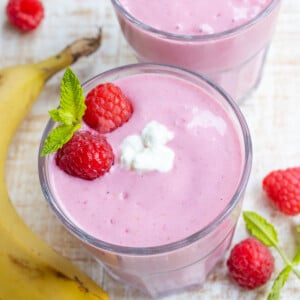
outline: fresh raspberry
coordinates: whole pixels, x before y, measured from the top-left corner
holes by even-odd
[[[131,116],[133,111],[132,106],[130,102],[122,92],[119,87],[111,83],[105,83],[97,86],[89,92],[86,98],[85,103],[87,107],[85,114],[83,118],[86,123],[92,128],[96,130],[101,133],[106,133],[110,132],[119,127],[129,120]]]
[[[229,270],[229,274],[232,279],[239,285],[244,288],[250,289],[254,289],[264,284],[269,280],[274,269],[274,258],[268,248],[258,240],[252,237],[250,237],[242,241],[234,246],[227,261],[227,266]]]
[[[287,215],[295,215],[300,213],[300,167],[293,168],[289,168],[285,170],[279,170],[273,171],[266,176],[263,180],[263,188],[270,199],[281,212]]]
[[[9,0],[6,7],[6,13],[9,20],[15,27],[22,31],[30,31],[36,28],[40,23],[44,17],[44,7],[42,3],[38,0]]]
[[[78,131],[73,136],[62,148],[57,151],[56,156],[56,164],[67,173],[73,176],[89,180],[92,180],[103,175],[109,171],[114,161],[114,156],[112,148],[103,135],[93,134],[87,131]]]

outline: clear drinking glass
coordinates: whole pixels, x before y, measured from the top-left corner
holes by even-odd
[[[160,246],[148,247],[126,247],[108,243],[102,240],[97,239],[81,229],[71,220],[60,206],[56,198],[55,193],[51,188],[49,174],[48,157],[39,157],[39,173],[41,186],[45,197],[58,218],[66,227],[113,277],[138,289],[155,298],[201,286],[208,274],[216,264],[224,255],[230,244],[240,214],[242,201],[250,172],[252,159],[251,139],[245,119],[237,105],[228,94],[209,80],[200,75],[177,67],[153,64],[134,64],[113,69],[96,76],[82,85],[86,94],[99,83],[111,81],[120,78],[136,74],[150,73],[171,75],[194,84],[208,93],[225,109],[233,123],[239,136],[242,153],[242,173],[234,195],[224,210],[220,211],[218,216],[205,227],[181,240]],[[50,120],[45,129],[41,142],[42,146],[48,134],[55,124]]]
[[[242,25],[226,31],[207,35],[187,35],[173,34],[156,29],[141,22],[134,16],[130,15],[122,5],[119,0],[111,0],[117,16],[122,31],[135,56],[139,62],[150,62],[174,65],[189,69],[202,74],[214,81],[225,89],[235,100],[239,102],[248,97],[251,93],[258,85],[262,76],[263,68],[275,26],[281,1],[279,0],[273,0],[270,5],[253,19]]]

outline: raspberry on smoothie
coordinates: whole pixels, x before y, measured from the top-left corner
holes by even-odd
[[[92,128],[96,130],[101,133],[106,133],[114,130],[123,124],[128,121],[132,113],[132,106],[129,100],[123,94],[119,87],[111,83],[104,83],[106,84],[101,84],[93,89],[86,97],[85,103],[87,107],[83,118],[86,123]]]

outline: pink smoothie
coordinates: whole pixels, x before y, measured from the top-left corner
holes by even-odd
[[[116,245],[138,247],[158,246],[177,241],[191,235],[210,223],[221,213],[231,200],[238,186],[243,169],[243,156],[240,138],[230,118],[221,105],[203,90],[186,81],[165,74],[137,74],[114,81],[132,102],[134,110],[132,117],[126,124],[106,136],[114,151],[115,163],[109,173],[93,181],[82,180],[68,175],[59,169],[51,156],[49,169],[51,186],[58,203],[73,222],[79,227],[96,238]],[[140,133],[147,123],[154,120],[164,125],[174,134],[174,138],[167,144],[175,153],[174,165],[171,171],[165,173],[156,171],[142,172],[126,169],[120,165],[120,145],[126,136]]]
[[[167,0],[112,0],[120,26],[126,39],[138,61],[143,62],[152,62],[180,66],[194,71],[203,74],[224,88],[237,101],[244,99],[258,84],[262,75],[262,70],[275,26],[281,0],[212,0],[208,1],[182,0],[171,1]]]
[[[209,34],[221,32],[237,27],[253,19],[261,12],[269,6],[272,0],[214,0],[206,1],[184,0],[177,0],[173,1],[167,0],[119,0],[125,10],[141,22],[150,26],[156,29],[171,33],[178,34],[194,35],[205,34]]]

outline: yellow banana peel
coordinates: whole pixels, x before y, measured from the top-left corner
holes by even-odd
[[[60,255],[34,233],[23,221],[17,213],[9,198],[5,177],[5,166],[8,148],[17,128],[31,108],[32,104],[37,100],[47,80],[56,73],[75,62],[80,57],[89,55],[98,49],[101,43],[101,32],[94,38],[84,38],[76,41],[59,53],[45,60],[34,64],[20,65],[10,67],[0,70],[0,201],[0,300],[59,300],[68,299],[73,300],[96,299],[106,300],[110,297],[94,282],[67,259]]]

